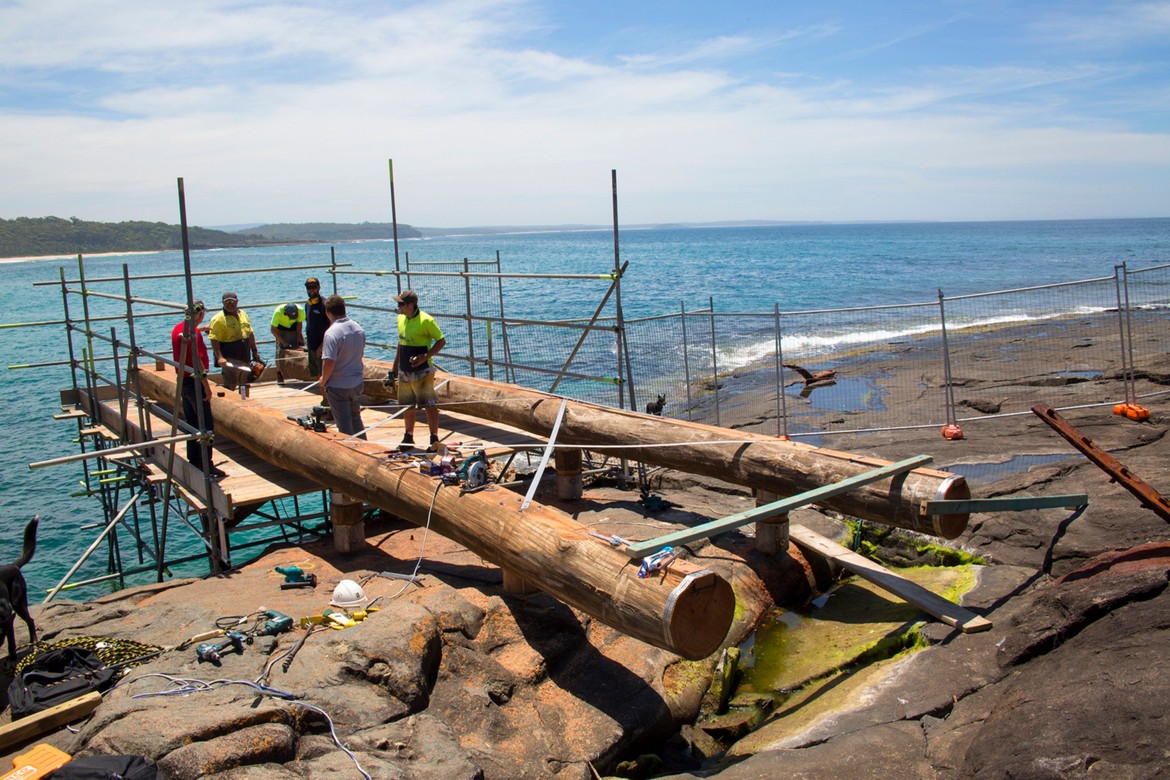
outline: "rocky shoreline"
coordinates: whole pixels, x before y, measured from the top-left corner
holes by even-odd
[[[1073,521],[1065,509],[977,514],[955,546],[986,561],[962,603],[994,621],[991,632],[965,635],[929,621],[919,629],[927,648],[812,675],[801,699],[786,701],[720,756],[704,757],[694,728],[720,656],[693,663],[625,637],[541,594],[509,595],[501,587],[499,570],[456,544],[386,516],[370,523],[368,551],[342,559],[329,542],[271,549],[256,561],[223,577],[140,587],[89,602],[57,602],[33,610],[45,642],[83,636],[120,637],[167,648],[215,626],[218,620],[268,608],[296,618],[321,614],[340,578],[362,579],[379,608],[354,627],[311,634],[284,673],[281,656],[305,631],[260,638],[212,666],[189,649],[171,651],[131,670],[87,721],[39,740],[73,753],[134,753],[157,760],[169,777],[300,778],[335,776],[409,778],[593,778],[640,754],[656,754],[663,764],[625,769],[681,778],[834,777],[1155,777],[1170,761],[1166,738],[1170,678],[1162,671],[1170,563],[1166,524],[1089,462],[1072,457],[1010,474],[976,491],[977,497],[1088,493],[1091,506]],[[651,514],[628,486],[592,484],[581,501],[559,504],[585,524],[634,540],[752,507],[755,499],[739,488],[692,475],[656,472],[649,485],[664,504]],[[691,547],[688,556],[732,581],[740,607],[727,644],[739,645],[775,604],[798,607],[831,583],[815,560],[755,553],[750,527]],[[1123,421],[1101,407],[1069,411],[1069,420],[1154,486],[1167,493],[1167,402],[1155,397],[1146,422]],[[1034,417],[1018,416],[981,426],[963,442],[963,460],[994,459],[1005,453],[1070,451]],[[893,460],[950,446],[934,429],[834,436],[831,448]],[[838,539],[851,532],[841,517],[804,508],[791,519]],[[293,565],[318,574],[317,589],[283,590],[274,567]],[[1004,410],[1025,410],[1034,400],[1034,386],[994,386]],[[1170,383],[1170,360],[1150,354],[1142,365],[1146,390]],[[867,524],[866,538],[888,559],[926,539],[881,537]],[[883,363],[884,373],[921,375],[921,354],[892,354]],[[296,703],[243,684],[205,685],[209,680],[259,681],[302,698]],[[419,561],[423,580],[414,585],[378,573],[409,574]],[[959,397],[979,400],[988,388],[972,384]],[[1089,389],[1057,388],[1061,399]]]

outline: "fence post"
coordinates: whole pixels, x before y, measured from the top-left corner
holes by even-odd
[[[691,381],[689,367],[689,344],[687,335],[685,301],[680,301],[680,313],[682,330],[684,373],[687,401],[688,420],[693,421],[694,417],[694,411],[691,390]]]
[[[786,403],[782,373],[783,369],[783,357],[779,307],[778,303],[774,303],[775,366],[776,376],[777,406],[777,435],[786,440],[789,438],[787,424]]]
[[[949,427],[953,426],[957,428],[957,419],[955,411],[954,392],[952,379],[951,362],[947,333],[945,310],[945,298],[943,292],[939,287],[938,296],[943,351],[944,373],[944,401],[946,424]]]
[[[715,318],[713,304],[713,297],[709,297],[709,308],[711,339],[711,350],[713,377],[713,381],[715,404],[715,422],[716,426],[721,426],[720,415],[720,403],[718,377]]]
[[[1122,263],[1114,266],[1114,274],[1117,303],[1119,334],[1119,342],[1122,365],[1123,386],[1126,404],[1136,404],[1136,391],[1133,386],[1134,382],[1132,366],[1132,341],[1129,315],[1128,278],[1126,272],[1126,265]]]

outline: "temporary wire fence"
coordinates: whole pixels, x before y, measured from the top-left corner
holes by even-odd
[[[1170,265],[1132,271],[1121,265],[1111,277],[946,298],[941,290],[936,301],[890,306],[769,313],[720,312],[713,300],[709,309],[627,321],[626,330],[635,369],[637,397],[656,403],[652,411],[678,418],[823,443],[833,435],[920,428],[935,441],[944,425],[991,435],[999,420],[1030,413],[1031,404],[1042,403],[1058,409],[1133,403],[1167,394],[1166,365],[1157,366],[1170,347]],[[961,446],[948,452],[951,459],[961,458]]]
[[[1022,398],[1060,408],[1155,399],[1167,392],[1163,359],[1170,344],[1170,264],[1131,271],[1121,264],[1111,277],[961,296],[898,305],[801,311],[740,312],[722,310],[713,298],[705,308],[624,321],[615,304],[620,274],[504,274],[498,254],[493,261],[409,262],[402,280],[424,292],[422,307],[438,319],[449,341],[438,362],[455,373],[504,381],[594,403],[821,443],[836,434],[920,428],[935,436],[943,424],[982,429],[1010,416],[1030,414]],[[79,263],[79,278],[55,282],[62,288],[70,359],[38,365],[70,365],[75,385],[95,392],[124,385],[137,359],[168,360],[169,329],[186,302],[178,275],[142,277],[151,298],[132,295],[126,266],[121,278],[86,279]],[[327,273],[353,309],[377,313],[360,317],[370,339],[366,357],[391,356],[396,340],[396,310],[391,303],[393,272],[354,270],[333,260]],[[524,319],[524,306],[505,307],[530,295],[555,296],[562,316],[555,320]],[[271,269],[285,289],[301,284],[304,267]],[[263,335],[267,314],[282,301],[254,302],[254,327]],[[105,505],[120,506],[118,488],[102,487]]]
[[[579,305],[556,321],[524,320],[504,310],[504,284],[532,285],[534,280],[502,273],[498,256],[494,261],[407,264],[408,279],[426,288],[426,309],[440,321],[449,340],[441,361],[448,370],[510,382],[596,403],[816,442],[837,433],[980,425],[1000,417],[1030,413],[1020,398],[1061,408],[1133,401],[1163,393],[1141,366],[1167,349],[1170,265],[1132,271],[1120,264],[1112,276],[1026,288],[948,297],[940,290],[937,299],[897,305],[800,311],[722,312],[713,298],[705,309],[621,321],[604,302],[591,313]],[[568,301],[589,299],[557,290]],[[633,384],[624,379],[626,353]]]

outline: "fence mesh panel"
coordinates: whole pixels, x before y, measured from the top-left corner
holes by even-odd
[[[1027,389],[1027,397],[1054,407],[1118,401],[1119,385],[1101,381],[1118,375],[1121,368],[1120,323],[1117,309],[1118,289],[1113,278],[1054,286],[948,299],[945,304],[949,340],[951,372],[960,419],[973,419],[989,413],[1028,411],[1024,409],[1000,407],[1004,392]]]
[[[954,421],[971,435],[989,437],[1000,426],[1018,425],[1034,402],[1061,408],[1115,403],[1165,393],[1158,367],[1170,338],[1170,264],[1131,272],[1120,266],[1115,276],[1031,288],[976,294],[903,305],[795,312],[739,313],[706,309],[628,320],[623,324],[630,369],[620,357],[616,310],[612,297],[590,329],[587,325],[607,291],[584,280],[562,281],[549,293],[549,279],[502,277],[496,261],[408,264],[410,284],[426,290],[424,308],[439,320],[449,343],[439,361],[448,370],[518,384],[608,406],[629,408],[759,433],[791,436],[821,446],[834,434],[863,451],[865,432],[915,427],[939,429]],[[556,295],[565,309],[557,322],[530,322],[504,304],[533,294]],[[946,447],[945,462],[962,466],[965,446],[957,440]],[[1006,460],[1053,456],[1005,453]],[[981,464],[988,476],[1001,466]]]
[[[1153,359],[1165,355],[1170,341],[1170,264],[1125,273],[1128,309],[1126,318],[1132,352],[1133,377],[1148,376],[1147,368]],[[1166,389],[1151,388],[1148,392],[1137,392],[1137,398],[1166,394]]]

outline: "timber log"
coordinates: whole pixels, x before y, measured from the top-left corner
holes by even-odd
[[[611,408],[569,400],[558,432],[556,444],[593,447],[620,446],[615,455],[650,464],[713,477],[787,498],[891,464],[885,460],[841,452],[759,434]],[[964,533],[970,514],[927,515],[926,501],[971,499],[970,487],[962,476],[927,468],[917,468],[907,473],[867,485],[818,502],[821,506],[858,518],[950,539]],[[439,406],[449,402],[456,412],[506,424],[547,438],[551,434],[563,398],[513,385],[439,372],[436,383]],[[391,363],[366,359],[364,391],[369,398],[389,399],[388,389],[383,383]],[[281,364],[284,376],[308,380],[307,361],[303,353],[294,353]]]
[[[730,584],[719,575],[679,559],[650,579],[637,577],[639,562],[606,543],[589,536],[587,529],[559,510],[533,502],[521,512],[522,497],[503,488],[463,494],[458,486],[446,486],[437,478],[423,475],[413,463],[408,466],[385,459],[381,445],[350,439],[339,433],[308,431],[276,410],[230,395],[210,398],[216,436],[231,439],[266,461],[448,537],[571,606],[628,635],[691,660],[702,659],[719,649],[731,624],[736,600]],[[168,406],[175,393],[175,375],[172,370],[138,367],[142,392]]]

